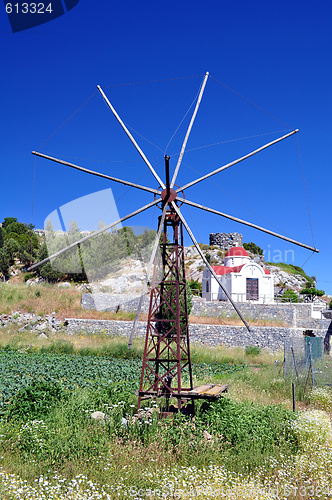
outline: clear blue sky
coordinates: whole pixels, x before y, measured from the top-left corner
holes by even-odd
[[[51,134],[95,92],[97,84],[101,85],[125,122],[160,149],[138,135],[134,135],[159,174],[163,176],[163,157],[166,146],[197,93],[205,72],[255,103],[282,122],[277,121],[210,78],[188,144],[188,150],[223,141],[233,141],[189,152],[185,155],[178,179],[180,185],[247,153],[292,129],[299,128],[298,140],[308,197],[315,244],[321,252],[317,255],[236,223],[192,208],[184,208],[183,213],[199,241],[207,244],[210,232],[241,232],[247,242],[254,241],[266,251],[270,260],[286,253],[287,261],[304,267],[307,274],[317,276],[317,286],[332,295],[331,246],[331,171],[330,166],[331,118],[331,39],[332,7],[330,2],[295,1],[263,2],[208,0],[204,2],[192,1],[91,2],[80,0],[77,6],[63,16],[39,27],[12,34],[5,11],[0,12],[1,62],[1,187],[0,220],[10,215],[30,224],[34,160],[31,150],[39,150],[95,170],[157,188],[155,181],[98,93],[68,122],[41,147]],[[311,244],[312,238],[296,140],[294,136],[250,159],[186,191],[187,198]],[[153,195],[120,186],[37,158],[32,222],[39,229],[49,213],[72,200],[111,187],[120,217],[151,201]],[[190,117],[190,112],[167,149],[173,169]],[[143,216],[133,219],[132,224],[156,227],[158,209],[152,209]],[[116,87],[117,84],[193,76],[202,76],[165,82]]]

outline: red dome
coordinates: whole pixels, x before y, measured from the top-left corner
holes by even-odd
[[[249,257],[249,256],[246,250],[242,247],[233,247],[226,253],[225,257]]]

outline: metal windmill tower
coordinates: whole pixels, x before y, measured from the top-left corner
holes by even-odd
[[[298,132],[297,129],[215,170],[180,187],[175,184],[187,143],[204,91],[209,74],[205,74],[197,100],[182,146],[180,154],[171,181],[169,170],[169,157],[165,156],[165,182],[161,179],[101,88],[97,87],[104,100],[151,172],[158,185],[157,189],[152,188],[87,169],[33,150],[32,154],[78,170],[142,190],[149,192],[154,195],[154,200],[146,205],[64,248],[29,268],[32,270],[66,251],[140,213],[160,203],[162,212],[159,218],[158,230],[146,275],[143,291],[127,348],[131,347],[141,307],[143,297],[147,290],[150,273],[153,268],[153,274],[142,371],[139,392],[138,409],[143,398],[166,398],[165,413],[170,412],[170,401],[175,398],[180,411],[188,401],[200,398],[216,398],[228,387],[208,385],[193,389],[190,353],[186,285],[184,261],[183,228],[185,228],[202,259],[232,304],[234,308],[248,330],[249,326],[236,305],[202,252],[180,209],[183,203],[248,226],[315,252],[317,249],[249,222],[189,200],[184,197],[185,190],[237,164]],[[156,279],[156,254],[158,247],[162,250],[162,278]],[[193,413],[193,405],[187,410]],[[167,236],[171,237],[170,243]]]

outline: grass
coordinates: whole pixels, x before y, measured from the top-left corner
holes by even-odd
[[[262,464],[262,453],[275,453],[276,449],[288,456],[294,451],[294,441],[288,438],[288,419],[294,416],[282,407],[271,406],[267,407],[246,402],[236,403],[229,398],[206,407],[198,404],[197,414],[194,422],[179,415],[168,421],[158,421],[157,415],[126,426],[121,426],[121,417],[128,417],[124,402],[128,395],[120,393],[111,398],[107,391],[98,393],[81,390],[77,390],[40,414],[40,404],[32,406],[32,412],[19,419],[13,418],[9,412],[8,420],[0,422],[2,466],[7,472],[16,474],[32,484],[36,477],[45,476],[55,469],[57,473],[71,478],[83,474],[99,485],[111,485],[122,484],[127,487],[133,485],[143,488],[149,488],[152,482],[157,484],[165,467],[208,467],[211,462],[216,463],[221,462],[231,470],[242,473],[245,464],[250,464],[251,471]],[[105,424],[91,421],[89,414],[97,408],[101,409],[109,416]],[[213,445],[204,438],[206,428],[213,437]],[[18,394],[16,402],[22,397]]]
[[[271,499],[270,490],[281,487],[274,498],[305,499],[313,498],[330,499],[332,488],[332,430],[329,422],[332,415],[332,398],[330,390],[307,391],[306,395],[297,392],[297,407],[308,411],[292,413],[291,382],[283,378],[282,353],[272,353],[249,346],[245,349],[223,347],[211,348],[192,344],[191,353],[195,386],[204,383],[229,383],[228,396],[214,403],[197,402],[195,419],[190,419],[177,414],[173,419],[160,421],[157,409],[140,419],[132,419],[137,403],[136,389],[139,385],[139,368],[144,346],[143,338],[135,338],[132,350],[128,351],[126,338],[102,335],[67,335],[59,332],[41,340],[36,333],[18,331],[18,326],[13,324],[0,330],[0,357],[37,356],[40,364],[50,359],[62,366],[72,361],[80,366],[88,359],[101,365],[113,358],[134,367],[130,380],[111,381],[115,371],[96,388],[79,383],[72,389],[58,369],[60,380],[52,380],[31,374],[28,388],[20,386],[7,403],[4,416],[0,420],[0,498],[4,500],[53,498],[57,500],[89,500],[121,498],[194,498]],[[21,304],[51,313],[59,306],[57,314],[68,317],[80,310],[80,293],[75,289],[65,290],[47,286],[5,285],[0,286],[1,312],[8,313],[18,309]],[[102,411],[108,416],[104,422],[91,420],[92,411]],[[81,369],[82,377],[93,379],[93,372]],[[18,376],[23,379],[23,369]]]
[[[190,315],[189,322],[193,324],[207,324],[224,325],[243,326],[243,322],[235,313],[230,316],[226,316],[225,314],[218,317],[208,316],[203,316],[199,317]],[[245,320],[252,326],[277,326],[279,327],[288,326],[290,325],[284,321],[285,320],[272,318],[260,319],[250,317],[246,317],[246,315],[244,315]]]
[[[310,409],[332,411],[332,397],[316,390],[300,404],[309,410],[307,419],[298,420],[302,415],[291,412],[291,388],[289,382],[284,380],[282,370],[282,353],[271,354],[263,350],[219,347],[214,349],[193,344],[191,351],[195,382],[230,383],[229,392],[226,397],[214,403],[197,402],[195,420],[179,415],[170,420],[160,421],[156,412],[132,423],[131,416],[135,413],[137,400],[133,386],[139,387],[139,378],[129,384],[119,383],[92,390],[81,387],[64,391],[46,381],[31,383],[28,392],[23,388],[17,392],[7,407],[6,418],[0,419],[0,497],[4,499],[29,498],[36,500],[40,498],[73,499],[126,498],[126,492],[144,491],[139,497],[154,498],[150,491],[163,488],[164,498],[185,498],[189,488],[211,487],[194,498],[269,499],[267,485],[279,484],[286,488],[302,486],[302,477],[306,477],[306,484],[316,488],[322,479],[332,485],[332,450],[327,443],[326,420],[323,413],[310,413]],[[9,356],[11,351],[45,352],[49,356],[86,356],[127,358],[128,354],[125,338],[99,336],[88,336],[56,334],[51,338],[38,340],[36,335],[29,333],[18,333],[13,328],[1,330],[0,347]],[[98,409],[108,415],[105,423],[91,421],[90,414]],[[140,358],[143,350],[143,340],[135,338],[134,351]],[[230,494],[209,495],[212,488],[229,488]],[[279,498],[299,499],[311,497],[299,496],[295,493],[286,497],[280,494]],[[128,423],[122,426],[120,418],[125,418]],[[22,491],[31,488],[24,498]],[[292,422],[300,422],[295,428]],[[262,492],[257,497],[257,488]],[[172,488],[178,490],[176,496]]]
[[[313,283],[313,279],[307,275],[303,269],[301,267],[290,264],[283,263],[265,262],[265,264],[278,267],[291,274],[298,275],[299,275],[306,279],[308,282]]]
[[[92,310],[86,310],[81,307],[81,302],[82,292],[74,287],[64,289],[50,284],[30,285],[9,282],[0,284],[0,314],[10,314],[15,310],[23,312],[30,312],[36,313],[42,316],[56,312],[56,316],[60,319],[75,317],[90,319],[100,319],[133,320],[136,314],[120,311],[117,313],[107,312],[103,312]]]
[[[93,310],[87,310],[81,307],[82,292],[74,287],[67,289],[59,288],[55,285],[46,284],[34,285],[33,286],[15,282],[9,283],[0,283],[0,314],[10,314],[15,311],[35,313],[41,316],[48,315],[55,311],[57,319],[72,318],[131,321],[135,318],[135,313],[128,313],[120,310],[117,312],[104,312]],[[233,325],[243,326],[243,324],[236,314],[229,316],[222,314],[218,317],[208,316],[199,317],[191,315],[189,319],[189,323],[196,324]],[[261,319],[247,317],[246,320],[253,326],[289,326],[284,321],[273,318]],[[147,321],[147,314],[140,313],[140,321]]]

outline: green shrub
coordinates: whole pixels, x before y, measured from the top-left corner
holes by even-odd
[[[298,297],[298,296],[295,291],[289,289],[284,292],[281,299],[282,302],[288,302],[297,303],[299,302]]]
[[[199,417],[209,425],[209,432],[221,440],[224,453],[224,460],[239,470],[246,464],[249,469],[253,469],[261,464],[270,456],[277,453],[282,453],[289,456],[298,448],[297,439],[292,430],[291,422],[296,418],[294,413],[284,408],[280,405],[271,405],[265,406],[247,402],[237,403],[226,397],[221,399],[214,403],[210,404],[209,408]]]
[[[192,292],[197,294],[197,292],[202,292],[202,283],[196,280],[189,280],[187,283],[187,287],[191,289]]]
[[[10,401],[7,407],[6,414],[8,419],[20,420],[25,421],[37,419],[45,416],[52,410],[52,406],[56,402],[66,398],[66,393],[58,383],[48,383],[41,380],[34,380],[30,385],[19,390],[16,394]]]
[[[28,272],[24,274],[24,280],[25,282],[31,279],[34,279],[36,277],[35,273],[32,272],[28,273]]]
[[[258,255],[263,255],[263,249],[262,249],[254,243],[252,242],[248,243],[244,243],[243,246],[244,249],[251,252],[252,253]]]
[[[323,297],[321,296],[325,295],[325,291],[316,289],[314,285],[309,282],[307,282],[306,287],[301,290],[300,293],[301,294],[306,296],[307,300],[312,301],[313,301],[315,297]]]

